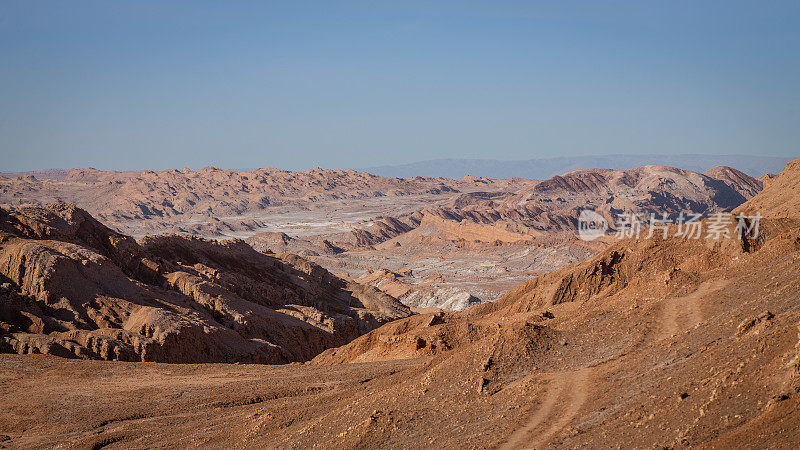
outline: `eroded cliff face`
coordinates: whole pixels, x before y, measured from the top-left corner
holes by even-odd
[[[23,353],[49,353],[66,357],[136,361],[189,362],[243,362],[276,363],[308,360],[325,349],[343,344],[387,322],[410,315],[410,310],[392,297],[373,288],[345,282],[316,265],[293,255],[270,255],[257,252],[242,241],[215,241],[166,235],[144,238],[140,242],[107,228],[84,211],[72,205],[60,203],[44,207],[23,208],[12,212],[0,209],[0,351]]]
[[[523,348],[530,346],[526,338],[516,339],[519,330],[534,325],[544,327],[553,322],[549,310],[569,303],[576,312],[619,302],[634,310],[642,303],[667,298],[680,298],[709,293],[712,286],[720,289],[757,272],[780,266],[795,267],[800,249],[800,210],[795,193],[800,189],[800,158],[790,162],[769,187],[733,211],[760,216],[758,237],[754,240],[747,236],[737,238],[733,221],[728,226],[729,235],[721,240],[704,235],[699,240],[676,236],[676,227],[671,228],[667,239],[626,239],[618,242],[591,258],[536,277],[519,285],[495,302],[476,306],[460,313],[423,314],[396,322],[369,333],[342,347],[329,350],[315,358],[315,363],[328,364],[439,356],[465,349],[472,356],[479,350],[493,349],[497,341],[514,342]],[[787,277],[784,273],[758,282],[773,287],[797,282],[796,272]],[[729,168],[717,168],[733,177],[738,173]],[[637,181],[630,177],[621,179],[629,184]],[[500,356],[493,355],[493,364],[497,365]],[[557,335],[553,329],[541,336]],[[552,185],[563,188],[561,181]],[[605,173],[614,173],[619,171],[599,171]]]

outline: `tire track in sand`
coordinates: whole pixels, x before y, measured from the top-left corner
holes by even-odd
[[[728,280],[710,280],[703,283],[693,292],[686,296],[667,298],[662,301],[663,305],[661,309],[660,320],[661,327],[657,335],[657,339],[666,339],[673,336],[682,330],[687,330],[697,325],[703,321],[703,316],[699,304],[700,299],[708,294],[722,289],[728,284]]]
[[[587,399],[589,392],[589,381],[596,366],[567,372],[545,374],[542,378],[549,381],[546,393],[542,402],[529,418],[526,424],[514,431],[504,444],[499,448],[506,450],[524,448],[542,448],[559,431],[568,425],[578,412]],[[663,339],[671,337],[683,329],[689,329],[704,321],[699,303],[701,298],[710,293],[720,290],[728,284],[728,280],[712,280],[703,283],[693,292],[686,296],[663,299],[660,318],[661,327],[656,338]]]
[[[506,442],[499,448],[506,450],[525,448],[541,448],[554,435],[569,424],[586,400],[589,390],[588,385],[593,368],[587,367],[575,371],[546,374],[545,379],[549,380],[548,388],[544,399],[540,405],[529,418],[526,424],[513,432]]]

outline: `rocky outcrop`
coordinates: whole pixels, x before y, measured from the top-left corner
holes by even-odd
[[[341,280],[320,267],[292,254],[270,255],[257,252],[241,240],[217,241],[164,235],[149,237],[137,242],[102,225],[83,210],[67,204],[55,204],[45,208],[33,207],[11,212],[0,210],[0,296],[4,300],[0,312],[0,351],[23,353],[48,353],[63,356],[98,359],[177,362],[244,362],[277,363],[308,360],[325,349],[343,344],[387,322],[410,314],[410,310],[392,297],[376,289]]]
[[[715,179],[722,181],[731,188],[739,193],[745,198],[751,198],[760,192],[764,187],[764,182],[760,179],[750,176],[734,168],[726,166],[719,166],[703,172],[703,174]]]
[[[411,270],[407,270],[403,273],[396,273],[382,269],[374,271],[369,271],[356,279],[357,283],[373,286],[393,296],[409,307],[418,309],[437,308],[453,311],[460,311],[481,303],[481,299],[463,289],[453,286],[440,286],[427,280],[421,284],[411,276]]]

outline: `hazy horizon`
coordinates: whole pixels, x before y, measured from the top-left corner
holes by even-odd
[[[720,166],[729,166],[755,177],[770,173],[776,174],[782,171],[784,166],[795,157],[774,157],[743,155],[714,155],[686,154],[668,155],[646,154],[634,155],[610,154],[567,157],[556,157],[525,160],[475,159],[446,158],[411,162],[406,164],[386,165],[367,167],[318,167],[314,168],[339,170],[350,169],[385,177],[408,178],[420,176],[460,179],[467,175],[495,179],[519,178],[536,179],[543,179],[575,170],[598,169],[608,169],[623,170],[642,166],[657,165],[673,167],[690,171],[701,172]],[[17,174],[34,174],[41,178],[61,178],[65,171],[88,169],[122,172],[161,171],[182,170],[186,168],[196,171],[209,167],[237,171],[249,171],[273,168],[281,170],[292,170],[281,167],[266,166],[256,167],[226,167],[222,166],[145,168],[137,169],[115,168],[100,168],[88,166],[38,169],[23,171],[0,171],[0,176],[7,176]]]

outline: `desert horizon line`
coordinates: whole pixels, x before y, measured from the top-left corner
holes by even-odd
[[[602,154],[567,156],[557,156],[521,159],[483,158],[468,158],[446,157],[412,161],[400,163],[353,167],[338,166],[324,167],[320,165],[301,167],[285,167],[277,165],[234,167],[211,163],[200,166],[189,164],[179,168],[175,166],[165,167],[151,166],[136,168],[114,168],[89,164],[85,166],[28,168],[19,170],[0,170],[0,176],[9,175],[44,174],[56,172],[68,172],[72,170],[93,170],[124,173],[155,171],[160,172],[174,170],[180,171],[188,170],[195,172],[210,168],[234,171],[251,171],[271,169],[293,172],[306,172],[314,170],[349,170],[396,178],[406,178],[416,176],[428,176],[457,179],[470,175],[482,178],[502,179],[507,178],[537,178],[515,175],[504,177],[496,177],[467,173],[458,177],[442,175],[385,175],[378,172],[397,170],[417,170],[417,166],[434,163],[479,164],[512,164],[540,162],[561,162],[575,164],[581,160],[594,161],[606,159],[621,159],[622,161],[609,161],[609,166],[597,166],[585,165],[578,167],[571,167],[563,172],[553,173],[552,177],[573,170],[607,169],[622,170],[645,166],[658,165],[699,172],[703,171],[689,165],[699,163],[695,161],[668,161],[672,159],[686,158],[697,159],[712,159],[706,164],[705,170],[721,166],[733,167],[753,176],[779,172],[779,170],[772,172],[766,171],[756,175],[736,166],[737,161],[721,162],[715,159],[741,158],[753,161],[762,161],[777,168],[782,167],[795,156],[760,155],[727,153],[712,154],[692,153],[660,154],[655,153],[639,154],[610,153]],[[663,160],[664,162],[646,162],[650,158]],[[618,166],[625,163],[629,163],[623,168]]]

